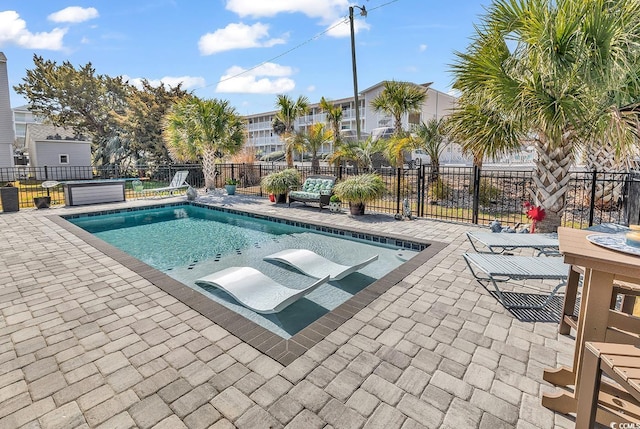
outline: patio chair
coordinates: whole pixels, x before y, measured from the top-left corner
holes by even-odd
[[[556,233],[546,234],[501,233],[479,232],[473,232],[469,231],[466,234],[474,250],[480,253],[495,253],[499,254],[512,251],[512,250],[529,248],[538,251],[538,256],[542,255],[557,254],[559,247],[559,241]]]
[[[196,284],[200,286],[212,286],[223,290],[244,306],[258,313],[266,314],[277,313],[305,296],[329,280],[329,274],[302,289],[296,289],[285,286],[275,281],[261,272],[251,267],[230,267],[196,280]]]
[[[189,184],[185,181],[190,171],[186,170],[181,170],[176,172],[170,183],[167,187],[144,189],[141,189],[142,182],[132,184],[135,192],[139,192],[140,188],[142,192],[149,193],[156,193],[169,192],[170,195],[173,195],[173,192],[189,187]]]
[[[635,427],[640,418],[640,350],[639,345],[610,343],[586,342],[583,351],[584,357],[580,382],[577,392],[576,428],[581,429],[594,427],[599,413],[606,418],[609,427],[616,427],[610,422],[617,422],[620,428],[624,426],[620,423],[629,423],[629,427]],[[609,380],[600,380],[604,373],[617,384],[611,384]]]
[[[339,280],[357,271],[378,259],[378,254],[366,260],[354,265],[344,265],[333,262],[314,252],[304,249],[288,249],[266,256],[263,259],[267,261],[277,261],[288,265],[311,277],[320,278],[328,274],[330,276],[329,280]]]
[[[523,256],[505,255],[484,253],[474,254],[465,253],[463,256],[473,276],[483,287],[489,291],[488,285],[492,284],[495,290],[496,299],[507,309],[541,309],[550,303],[561,287],[565,285],[570,267],[563,262],[563,258],[557,257],[542,258],[533,256]],[[532,280],[558,280],[559,282],[541,304],[524,304],[508,302],[498,283],[514,280]]]

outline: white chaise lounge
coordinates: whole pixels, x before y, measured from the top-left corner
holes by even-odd
[[[196,284],[202,286],[211,286],[221,289],[233,297],[242,305],[258,313],[269,314],[279,312],[311,292],[330,279],[328,275],[302,289],[296,289],[285,286],[275,281],[261,272],[251,267],[230,267],[196,280]]]
[[[186,183],[186,179],[189,173],[189,170],[181,170],[176,172],[170,183],[167,187],[145,189],[141,181],[137,180],[133,181],[132,186],[135,192],[154,193],[158,193],[169,192],[170,195],[173,195],[173,192],[189,187],[189,183]]]
[[[333,262],[314,252],[304,249],[287,249],[262,258],[267,261],[277,261],[291,266],[311,277],[320,278],[328,274],[331,280],[339,280],[357,271],[378,259],[378,254],[364,261],[354,265],[344,265]]]

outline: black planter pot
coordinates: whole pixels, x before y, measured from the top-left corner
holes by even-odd
[[[42,196],[38,197],[33,197],[34,204],[37,209],[42,209],[51,207],[50,206],[51,200],[51,196]]]
[[[3,212],[14,212],[19,211],[19,206],[18,187],[0,187],[0,203],[2,204]]]
[[[365,209],[365,204],[363,203],[353,203],[349,202],[350,213],[353,215],[359,216],[360,215],[364,215]]]
[[[276,199],[276,203],[279,204],[283,204],[287,202],[287,194],[285,193],[281,194],[277,194]]]

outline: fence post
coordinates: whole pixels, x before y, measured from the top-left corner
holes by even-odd
[[[232,163],[231,166],[231,177],[232,179],[235,178],[235,164]]]
[[[400,215],[400,200],[401,194],[400,196],[401,186],[402,172],[402,168],[400,167],[401,168],[397,168],[397,177],[396,198],[396,213]]]
[[[595,168],[592,174],[592,182],[590,202],[589,213],[589,219],[588,226],[592,226],[593,225],[595,206],[596,185],[597,175],[597,171]]]
[[[474,165],[473,170],[473,198],[472,219],[472,223],[478,224],[479,212],[479,194],[481,170],[477,165]]]
[[[418,173],[417,180],[417,216],[420,217],[422,216],[422,194],[423,196],[422,190],[423,168],[424,167],[422,164],[418,167],[417,172]]]

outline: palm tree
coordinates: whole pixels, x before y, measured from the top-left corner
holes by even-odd
[[[444,142],[444,136],[443,132],[444,126],[444,118],[437,119],[433,118],[426,122],[428,123],[423,122],[417,127],[416,132],[418,144],[430,158],[431,168],[431,181],[437,181],[439,176],[440,161],[439,163],[440,156],[445,147]]]
[[[414,137],[407,133],[395,134],[387,139],[379,139],[384,145],[383,153],[392,166],[398,168],[402,168],[405,160],[405,153],[410,152],[418,147],[419,143]]]
[[[510,122],[509,118],[486,105],[474,94],[464,94],[459,98],[456,106],[448,117],[445,126],[445,133],[451,141],[455,141],[461,146],[463,153],[472,155],[474,166],[481,168],[485,157],[493,158],[517,149],[521,147],[520,136],[514,124]]]
[[[176,103],[165,117],[163,136],[173,158],[180,161],[195,161],[201,158],[205,180],[205,186],[209,189],[215,188],[215,159],[226,154],[233,154],[239,151],[244,143],[245,137],[246,124],[242,118],[227,100],[220,100],[216,99],[204,100],[196,98],[182,100]]]
[[[294,123],[297,118],[307,113],[309,109],[309,102],[308,98],[304,96],[300,96],[295,101],[289,96],[285,94],[277,94],[276,106],[279,110],[274,119],[274,132],[279,135],[285,140],[289,137],[293,135],[294,127]],[[286,161],[288,167],[293,167],[293,148],[285,144]]]
[[[569,170],[573,162],[576,149],[598,141],[612,141],[621,146],[632,144],[636,140],[638,109],[626,108],[638,99],[640,84],[637,73],[639,62],[636,47],[640,41],[640,3],[635,0],[561,0],[557,1],[525,0],[496,0],[489,8],[466,53],[457,53],[457,61],[453,67],[455,88],[461,92],[465,108],[470,108],[471,112],[490,119],[489,127],[504,135],[509,127],[522,141],[529,140],[536,146],[538,158],[534,175],[534,204],[543,206],[547,217],[539,226],[540,231],[553,231],[560,225],[568,188]],[[470,140],[477,129],[469,129],[466,134]],[[487,138],[492,132],[483,132]],[[489,137],[487,143],[496,143]]]
[[[377,140],[375,141],[370,137],[365,140],[361,140],[356,142],[344,142],[338,149],[334,151],[329,159],[330,162],[334,162],[338,159],[345,159],[353,161],[356,165],[357,168],[373,169],[373,156],[376,154],[383,153],[386,147],[386,142],[383,140]]]
[[[323,97],[322,97],[320,101],[320,106],[322,110],[326,113],[326,118],[328,123],[333,131],[333,147],[336,148],[339,146],[341,138],[340,134],[342,117],[343,117],[343,111],[341,106],[333,105]]]
[[[402,116],[407,113],[420,112],[422,105],[427,99],[426,89],[417,85],[407,82],[389,81],[385,81],[383,90],[371,101],[371,105],[376,112],[384,112],[394,118],[394,133],[396,137],[400,137],[404,134],[402,126]],[[403,161],[402,153],[396,157],[396,165],[402,165]]]
[[[309,128],[308,132],[301,134],[303,143],[303,148],[307,151],[311,153],[311,163],[313,172],[316,173],[319,171],[320,163],[317,154],[324,144],[328,144],[331,142],[333,134],[331,130],[327,130],[324,123],[315,123]]]

